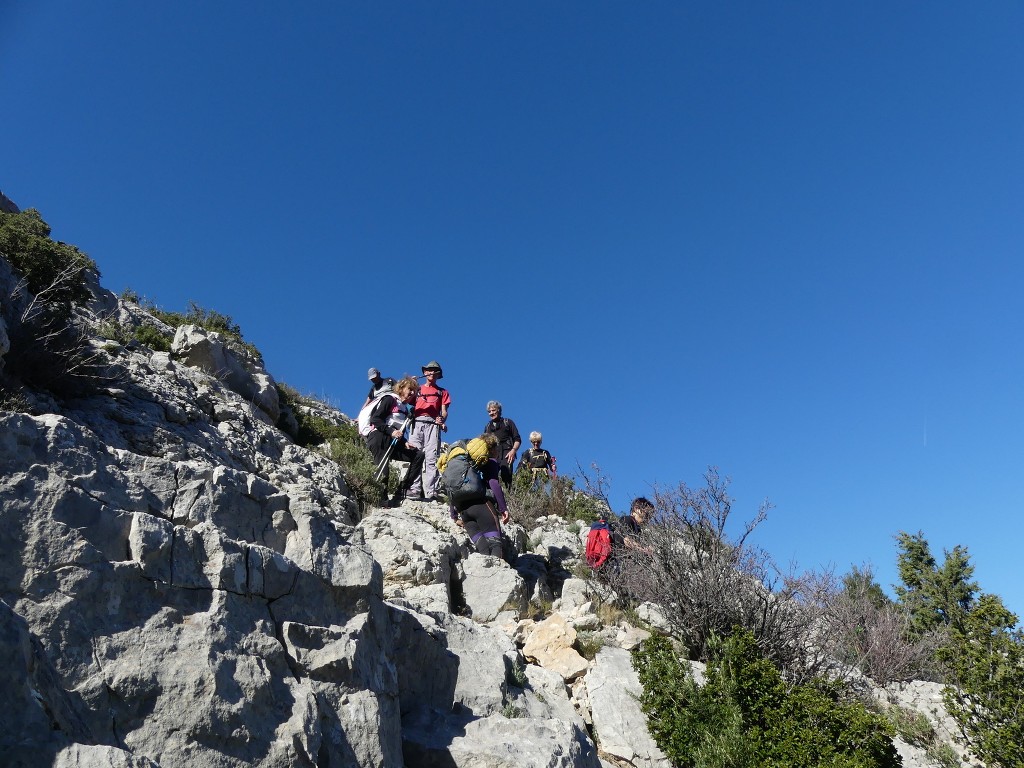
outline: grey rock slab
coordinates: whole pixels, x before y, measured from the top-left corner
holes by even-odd
[[[629,652],[619,648],[605,647],[598,652],[591,670],[585,679],[591,709],[596,740],[601,753],[623,760],[637,768],[671,768],[671,764],[654,742],[647,729],[647,721],[637,698],[643,691],[632,665]]]
[[[469,719],[453,717],[434,712],[421,714],[417,719],[403,722],[403,751],[407,768],[521,768],[525,766],[543,766],[547,768],[600,768],[600,762],[593,744],[584,730],[574,723],[554,719],[520,718],[510,719],[498,714],[482,718]]]
[[[483,555],[473,552],[462,564],[464,576],[462,583],[463,598],[474,619],[483,623],[494,621],[502,611],[512,611],[519,615],[524,614],[528,606],[524,579],[502,559]]]

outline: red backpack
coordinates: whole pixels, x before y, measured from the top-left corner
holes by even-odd
[[[611,555],[612,549],[612,544],[610,528],[607,522],[603,520],[598,520],[592,524],[588,533],[585,548],[585,558],[588,565],[595,570],[601,568]]]

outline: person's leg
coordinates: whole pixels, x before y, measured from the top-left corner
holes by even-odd
[[[366,436],[366,440],[367,446],[373,456],[375,463],[379,466],[390,444],[390,438],[383,433],[375,430]],[[381,480],[386,490],[389,477],[390,460],[387,466],[385,466]]]
[[[480,525],[480,520],[479,513],[487,509],[481,505],[472,505],[460,511],[465,531],[475,546],[479,540],[483,532]]]
[[[423,427],[421,444],[423,453],[422,474],[422,492],[425,497],[430,498],[434,497],[437,491],[438,475],[436,465],[440,450],[440,427],[435,423],[424,423],[416,425]]]
[[[417,420],[413,423],[408,444],[422,451],[423,450],[425,433],[430,425]],[[410,498],[415,498],[426,495],[424,485],[422,484],[419,472],[413,478],[406,492]]]
[[[500,465],[499,470],[499,476],[501,481],[504,486],[508,487],[511,485],[512,477],[512,467],[503,461]]]
[[[409,466],[400,485],[400,490],[405,494],[412,498],[416,498],[419,494],[411,492],[413,484],[419,481],[424,459],[424,455],[423,451],[409,444],[405,444],[395,451],[401,460],[409,462]]]
[[[500,535],[495,532],[490,532],[481,536],[476,543],[476,548],[479,553],[493,557],[502,558],[503,551]]]

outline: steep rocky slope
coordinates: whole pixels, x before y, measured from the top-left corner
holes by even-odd
[[[109,380],[72,400],[22,392],[23,408],[0,411],[0,678],[1,764],[32,766],[382,766],[391,767],[668,766],[649,736],[634,696],[640,690],[628,654],[647,634],[607,611],[600,619],[594,583],[570,577],[566,569],[581,548],[581,534],[558,519],[540,520],[535,531],[512,530],[523,551],[515,567],[471,552],[468,540],[440,505],[409,502],[399,509],[360,509],[334,462],[298,446],[275,426],[280,408],[273,380],[258,364],[217,335],[186,325],[177,330],[170,354],[93,339]],[[85,320],[131,327],[160,321],[94,285],[95,298]],[[9,311],[18,301],[7,264],[0,260],[0,293]],[[576,650],[579,631],[600,651],[589,661]],[[909,765],[924,765],[910,747],[900,745]]]

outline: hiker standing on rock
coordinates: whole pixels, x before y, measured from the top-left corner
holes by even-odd
[[[492,400],[487,403],[487,410],[490,420],[484,428],[484,434],[494,434],[498,440],[499,452],[497,457],[500,468],[500,479],[507,486],[511,484],[513,468],[517,452],[521,444],[521,438],[515,423],[510,419],[502,417],[502,403]]]
[[[424,458],[422,451],[407,443],[404,433],[412,418],[412,405],[415,401],[418,388],[417,380],[410,376],[402,379],[395,385],[393,393],[381,397],[369,415],[370,432],[366,437],[367,445],[378,465],[384,462],[382,480],[386,489],[389,475],[389,463],[391,459],[409,462],[409,467],[388,506],[398,506],[404,498],[412,482],[419,477]]]
[[[479,469],[488,488],[487,496],[483,499],[471,501],[461,506],[452,501],[449,506],[450,516],[456,523],[464,528],[479,553],[500,558],[503,556],[503,549],[500,524],[508,522],[509,518],[506,501],[499,479],[500,473],[498,461],[499,449],[496,437],[492,434],[485,434],[469,443],[480,440],[487,445],[489,457]]]
[[[416,477],[410,488],[409,497],[414,500],[433,501],[437,491],[437,459],[440,452],[440,433],[447,430],[446,424],[451,398],[447,389],[437,386],[436,382],[443,377],[442,368],[436,360],[432,360],[421,369],[426,381],[419,389],[414,409],[414,422],[410,443],[422,450],[424,455],[422,470],[422,477]]]
[[[528,436],[532,447],[524,452],[517,471],[521,471],[527,467],[532,475],[532,482],[531,489],[536,490],[541,483],[554,476],[555,472],[554,465],[554,459],[549,452],[541,447],[542,435],[539,431],[534,431]]]

